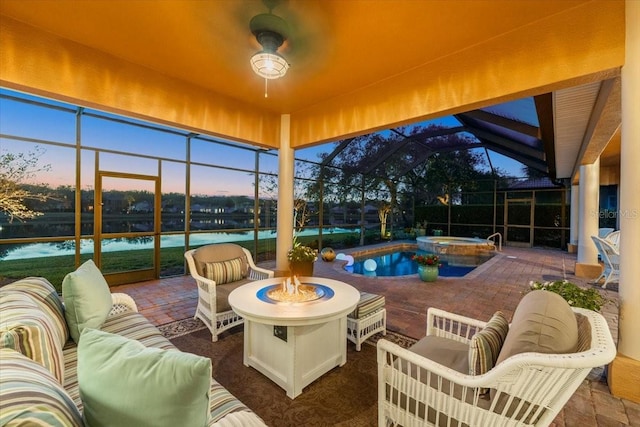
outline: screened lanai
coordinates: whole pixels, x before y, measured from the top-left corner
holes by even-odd
[[[277,208],[267,225],[277,229],[274,245],[277,268],[283,270],[293,234],[294,181],[301,168],[293,166],[304,151],[331,144],[339,146],[376,133],[396,137],[399,143],[360,167],[361,185],[353,181],[354,203],[362,199],[362,186],[379,179],[381,168],[404,156],[407,166],[396,171],[397,182],[447,152],[439,143],[450,135],[487,163],[482,171],[493,175],[500,168],[498,155],[514,159],[572,192],[553,203],[580,207],[560,214],[559,223],[578,252],[576,272],[586,273],[600,265],[589,237],[597,231],[603,198],[611,202],[606,212],[616,212],[612,220],[623,234],[621,284],[621,307],[631,307],[640,297],[634,283],[640,267],[623,260],[637,249],[640,227],[633,214],[637,211],[637,126],[631,118],[637,116],[637,54],[637,8],[633,0],[509,1],[375,1],[312,0],[280,2],[271,10],[292,26],[279,52],[291,65],[287,75],[268,83],[253,72],[248,60],[262,48],[247,24],[253,16],[270,11],[260,0],[127,2],[114,7],[113,1],[32,1],[4,0],[0,9],[0,87],[44,99],[43,104],[62,103],[67,110],[67,136],[62,140],[1,130],[3,149],[11,138],[24,146],[37,143],[64,155],[73,177],[63,184],[74,187],[74,223],[40,232],[39,242],[59,244],[74,238],[73,258],[64,268],[77,266],[84,255],[76,243],[95,232],[83,229],[81,192],[85,182],[121,180],[118,170],[100,170],[104,157],[126,155],[128,147],[114,149],[88,144],[81,123],[111,115],[125,122],[139,120],[152,127],[170,128],[179,142],[138,154],[140,168],[150,168],[134,178],[145,183],[144,191],[156,191],[155,182],[174,168],[187,177],[180,189],[187,197],[195,183],[243,181],[256,216],[257,175],[272,176],[273,168],[259,171],[256,158],[277,159]],[[477,224],[455,218],[458,188],[449,184],[447,189],[425,186],[440,212],[437,219],[424,218],[454,235],[453,224],[462,224],[470,234]],[[632,336],[637,316],[622,318],[620,352],[637,361],[640,356],[640,342]],[[410,126],[447,117],[450,134],[425,138],[429,133],[412,137]],[[248,154],[239,165],[228,167],[226,152],[188,152],[191,139],[194,145],[229,147]],[[506,113],[498,107],[523,99],[537,115],[533,120],[511,108]],[[145,209],[130,197],[117,201],[138,215]],[[499,226],[499,209],[495,209],[480,226]],[[3,236],[2,246],[31,244],[26,235],[10,241]],[[419,201],[412,218],[397,223],[403,231],[418,220]],[[544,227],[556,228],[556,215],[544,217]],[[392,201],[381,186],[373,199]],[[229,175],[208,175],[209,167],[229,171]],[[180,159],[164,156],[179,145]],[[359,206],[375,220],[375,207]],[[154,251],[162,247],[161,238],[154,238]],[[598,199],[599,189],[605,186],[607,197]],[[328,170],[333,146],[324,159]],[[149,230],[127,229],[127,233],[145,233]],[[391,220],[393,231],[401,213]],[[26,127],[40,128],[39,121]],[[310,179],[304,173],[296,181]]]
[[[205,243],[236,241],[251,250],[256,260],[274,260],[277,210],[277,152],[226,140],[5,90],[0,95],[2,155],[8,170],[29,167],[16,183],[36,197],[25,199],[26,207],[39,214],[33,217],[13,217],[5,210],[1,225],[4,280],[36,273],[59,283],[68,270],[92,257],[114,284],[185,274],[183,251]],[[525,176],[513,176],[493,164],[500,162],[521,175],[523,164],[495,152],[470,132],[488,126],[484,122],[471,128],[461,125],[457,115],[296,151],[296,199],[305,204],[295,231],[300,239],[318,250],[330,246],[338,250],[385,241],[415,238],[419,226],[457,236],[486,237],[497,232],[510,240],[530,246],[565,247],[568,228],[564,187],[547,182],[542,187],[516,188],[513,183],[532,182]],[[512,207],[512,229],[505,234],[505,199],[528,196],[532,204],[537,191],[538,212],[554,210],[562,222],[544,223],[541,213],[523,221]],[[441,156],[469,151],[478,153],[464,166],[466,182],[442,179]],[[495,114],[474,112],[504,129],[525,127],[524,122]],[[536,116],[522,106],[533,107],[529,99],[494,108]],[[488,139],[499,139],[515,153],[521,151],[518,133],[511,129],[511,141],[497,135]],[[380,208],[391,203],[390,187],[395,195],[389,217],[379,217]],[[43,257],[60,261],[40,264],[39,271],[33,272],[34,262]],[[370,143],[380,152],[370,151],[361,145]],[[435,191],[417,191],[422,186],[433,186]],[[479,209],[487,214],[478,218]]]

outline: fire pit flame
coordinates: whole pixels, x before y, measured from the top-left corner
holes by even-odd
[[[293,278],[288,278],[282,282],[281,286],[277,286],[267,292],[267,296],[274,301],[283,302],[303,302],[312,301],[320,298],[325,294],[314,285],[308,284],[303,284],[298,280],[297,276],[293,276]]]

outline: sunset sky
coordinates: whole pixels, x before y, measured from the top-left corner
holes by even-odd
[[[185,164],[169,160],[182,160],[186,159],[185,136],[133,126],[129,126],[85,115],[82,119],[81,135],[83,146],[130,152],[141,155],[158,156],[168,160],[162,162],[162,192],[184,192]],[[48,109],[0,98],[0,133],[67,144],[75,144],[75,115],[71,112]],[[244,195],[252,197],[254,193],[253,176],[246,172],[196,166],[192,168],[191,186],[193,194],[224,195]],[[240,169],[252,170],[255,163],[253,151],[240,150],[196,139],[192,141],[191,153],[194,162]],[[71,147],[37,144],[46,151],[40,159],[40,165],[51,164],[51,169],[38,175],[32,182],[44,182],[53,187],[64,185],[74,185],[75,150]],[[100,156],[100,170],[157,176],[158,171],[158,160],[102,152]],[[94,151],[84,149],[82,153],[82,188],[94,187]],[[494,166],[516,176],[520,175],[521,163],[491,151],[491,160]],[[296,151],[296,158],[318,161],[319,153],[332,151],[336,144],[331,143]],[[33,149],[33,143],[0,138],[0,152],[19,152]],[[277,156],[261,155],[260,170],[264,172],[278,172]],[[522,117],[531,107],[512,103],[503,107],[511,109],[512,116]],[[460,125],[452,116],[427,122],[451,126]],[[125,189],[131,183],[124,180],[112,180],[113,189]],[[15,96],[15,92],[2,89],[0,93]],[[54,102],[55,105],[69,107],[65,104]],[[119,182],[125,187],[117,188]],[[531,118],[536,124],[538,119]],[[37,100],[41,98],[29,97]]]

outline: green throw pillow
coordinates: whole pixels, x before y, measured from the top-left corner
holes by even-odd
[[[212,372],[211,359],[180,351],[146,347],[138,341],[95,329],[85,329],[77,349],[78,358],[77,369],[79,391],[84,407],[84,417],[88,427],[115,426],[123,427],[206,426],[210,415],[209,406]]]
[[[88,260],[75,271],[66,275],[62,284],[62,293],[65,306],[65,316],[71,337],[78,344],[83,328],[100,328],[106,320],[112,308],[112,299],[108,284],[101,273],[92,260]]]

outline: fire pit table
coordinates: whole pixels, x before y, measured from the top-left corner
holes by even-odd
[[[346,317],[356,306],[360,297],[358,290],[348,284],[335,280],[316,277],[301,277],[297,294],[292,283],[288,288],[282,283],[288,278],[280,277],[255,281],[237,288],[229,296],[229,302],[234,311],[244,318],[244,343],[243,364],[254,368],[283,388],[291,399],[297,397],[305,387],[336,366],[342,366],[346,363],[347,333]]]

